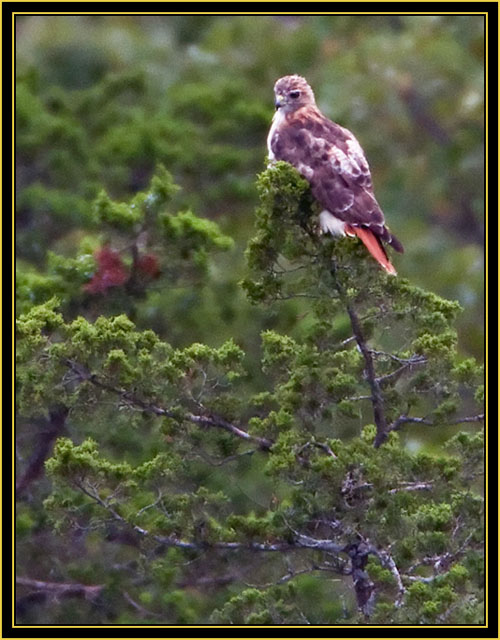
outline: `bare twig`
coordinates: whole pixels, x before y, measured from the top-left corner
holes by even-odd
[[[473,422],[481,422],[485,420],[485,414],[477,414],[479,415],[465,417],[446,423],[452,425]]]
[[[147,618],[151,617],[154,618],[158,618],[162,617],[161,615],[150,611],[146,609],[134,600],[131,597],[125,590],[122,593],[125,600],[142,616]]]
[[[216,467],[224,465],[244,457],[251,456],[257,451],[255,449],[251,449],[238,454],[232,455],[220,460],[215,460],[203,452],[198,452],[198,456],[200,457],[209,464]]]
[[[476,600],[475,596],[471,594],[467,594],[464,598],[460,598],[458,601],[453,604],[445,611],[436,618],[437,622],[441,624],[445,624],[449,619],[450,615],[458,609],[464,611],[467,605],[472,601],[472,602]]]
[[[308,574],[320,571],[324,572],[333,573],[344,575],[344,571],[338,567],[326,565],[320,565],[314,564],[304,569],[294,570],[292,567],[289,572],[274,582],[259,584],[245,583],[245,586],[260,589],[267,589],[271,587],[283,584],[301,575]],[[339,581],[340,579],[336,580],[330,580],[333,581]]]
[[[268,589],[268,588],[286,583],[298,576],[311,573],[317,569],[313,566],[303,569],[299,570],[295,570],[291,569],[288,573],[284,575],[274,582],[272,582],[261,584],[257,584],[249,583],[245,582],[245,586],[252,588],[261,589]]]
[[[79,377],[81,381],[86,381],[97,387],[107,391],[122,398],[124,402],[147,413],[151,413],[158,416],[163,416],[171,418],[179,418],[178,413],[151,403],[145,402],[129,391],[115,387],[107,383],[80,364],[68,359],[67,364]],[[260,449],[269,450],[274,443],[270,440],[252,435],[239,427],[219,416],[212,414],[199,415],[188,411],[181,417],[184,419],[201,427],[213,427],[223,429],[244,440],[257,443]]]
[[[149,537],[159,544],[169,547],[174,547],[187,550],[205,550],[209,548],[215,549],[236,550],[246,549],[252,551],[277,552],[287,551],[299,548],[321,548],[322,543],[325,550],[334,550],[326,547],[332,541],[318,541],[304,537],[304,540],[297,541],[294,543],[284,542],[280,542],[272,544],[264,543],[257,543],[223,542],[209,543],[202,541],[184,541],[172,536],[164,536],[152,534],[147,530],[126,520],[106,501],[101,498],[94,487],[85,486],[82,482],[75,482],[75,486],[104,509],[118,522],[127,527],[130,527],[142,537]]]
[[[66,583],[48,582],[19,576],[15,578],[17,585],[25,587],[39,591],[46,592],[54,596],[61,597],[82,597],[88,600],[93,600],[98,597],[104,588],[104,585],[86,585],[79,583]]]
[[[405,580],[409,582],[421,582],[427,584],[431,583],[439,577],[438,575],[428,576],[427,577],[423,576],[413,576],[405,574],[403,574],[402,577]]]
[[[398,430],[405,424],[409,423],[422,424],[428,426],[435,426],[443,424],[442,422],[436,423],[427,418],[417,417],[411,417],[405,414],[401,414],[398,418],[391,423],[388,428],[387,433]],[[448,421],[444,424],[451,425],[455,425],[465,423],[485,421],[485,414],[479,414],[474,416],[468,416],[453,420]]]
[[[325,539],[318,539],[298,533],[296,533],[296,538],[295,543],[298,547],[326,551],[330,553],[336,553],[345,552],[345,545],[339,544],[331,540]]]
[[[345,546],[328,539],[318,539],[297,533],[295,539],[291,542],[262,543],[252,542],[219,542],[211,543],[203,541],[184,541],[172,536],[164,536],[152,534],[147,530],[127,521],[107,502],[100,497],[94,487],[85,486],[81,481],[74,484],[86,495],[93,500],[109,513],[115,520],[123,525],[131,528],[143,537],[149,537],[159,544],[169,547],[175,547],[188,550],[204,550],[208,549],[235,550],[244,550],[266,552],[285,552],[300,549],[311,549],[335,553],[339,553],[345,550]]]
[[[336,459],[337,457],[333,451],[328,444],[314,441],[309,441],[299,448],[298,455],[299,455],[309,447],[315,447],[321,449],[331,457]]]
[[[423,364],[427,362],[426,358],[415,356],[415,358],[411,358],[397,369],[390,373],[383,376],[377,378],[378,383],[383,386],[391,382],[397,381],[401,376],[413,367]]]
[[[371,354],[378,357],[382,357],[390,359],[400,364],[406,364],[410,365],[415,364],[419,364],[427,361],[426,357],[421,355],[413,355],[408,358],[403,358],[394,354],[387,352],[378,350],[370,349]]]
[[[398,609],[402,605],[404,597],[406,590],[403,584],[401,576],[392,556],[386,551],[379,551],[378,556],[383,566],[389,569],[393,576],[398,586],[398,595],[395,601],[395,605]]]
[[[433,483],[423,482],[415,482],[413,483],[403,483],[399,486],[395,488],[389,490],[388,494],[393,494],[398,492],[405,491],[431,490],[433,487]]]
[[[225,574],[227,575],[215,576],[189,577],[181,580],[177,580],[175,584],[179,587],[183,588],[187,587],[202,588],[222,587],[238,580],[238,576],[231,574]]]

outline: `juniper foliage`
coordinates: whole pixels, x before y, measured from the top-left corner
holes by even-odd
[[[231,241],[215,224],[188,211],[170,212],[169,200],[175,188],[167,171],[160,167],[147,190],[123,204],[102,193],[96,197],[93,216],[99,226],[114,229],[106,244],[102,237],[93,245],[109,251],[99,262],[88,246],[76,259],[53,256],[49,276],[29,275],[19,293],[22,311],[17,323],[17,408],[22,425],[39,422],[55,447],[45,466],[49,484],[41,513],[23,504],[17,514],[20,539],[48,520],[55,533],[50,545],[63,544],[68,562],[51,566],[52,552],[40,564],[53,578],[44,591],[54,594],[60,584],[79,583],[86,600],[78,612],[81,621],[180,624],[478,624],[484,621],[482,454],[482,369],[473,359],[459,358],[454,324],[460,305],[383,273],[355,240],[318,236],[316,212],[307,183],[287,163],[277,163],[258,176],[260,205],[256,213],[256,234],[247,247],[248,274],[242,285],[253,304],[274,306],[301,299],[306,318],[301,336],[266,329],[261,336],[260,390],[248,383],[247,356],[235,337],[216,347],[198,343],[176,348],[151,328],[138,327],[133,312],[157,281],[173,286],[181,278],[209,278],[213,252],[230,249]],[[418,434],[441,429],[450,438],[438,450],[412,450],[408,429]],[[52,619],[69,622],[67,601],[60,596]],[[30,460],[21,478],[21,492],[30,487],[29,473],[40,472]],[[140,256],[151,255],[158,261],[140,274]],[[29,620],[33,610],[21,602],[20,618]]]

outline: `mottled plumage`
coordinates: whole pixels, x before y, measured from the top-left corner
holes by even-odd
[[[358,236],[378,262],[390,273],[396,273],[381,242],[389,243],[396,251],[403,252],[402,244],[391,233],[385,223],[384,215],[374,196],[369,166],[358,142],[351,132],[326,118],[317,108],[313,92],[304,78],[293,75],[284,77],[277,81],[274,88],[276,111],[268,138],[268,153],[270,161],[281,160],[289,162],[310,182],[313,195],[324,209],[320,215],[320,225],[323,232]]]

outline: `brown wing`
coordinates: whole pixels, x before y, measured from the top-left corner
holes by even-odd
[[[398,251],[401,246],[385,226],[384,215],[373,194],[370,170],[362,149],[354,136],[346,129],[326,118],[317,109],[303,108],[289,115],[283,125],[278,127],[270,142],[275,158],[289,162],[310,182],[313,195],[323,207],[336,217],[353,226],[362,226],[369,229],[383,240],[392,244]]]

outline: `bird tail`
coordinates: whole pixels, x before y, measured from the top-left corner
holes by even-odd
[[[404,253],[404,249],[402,244],[401,243],[390,231],[387,227],[385,228],[391,238],[387,242],[393,247],[393,249],[400,253]]]
[[[377,262],[384,268],[386,272],[392,275],[398,275],[394,267],[390,261],[384,248],[380,240],[373,232],[368,229],[356,226],[346,225],[345,232],[349,235],[355,235],[360,239]]]

